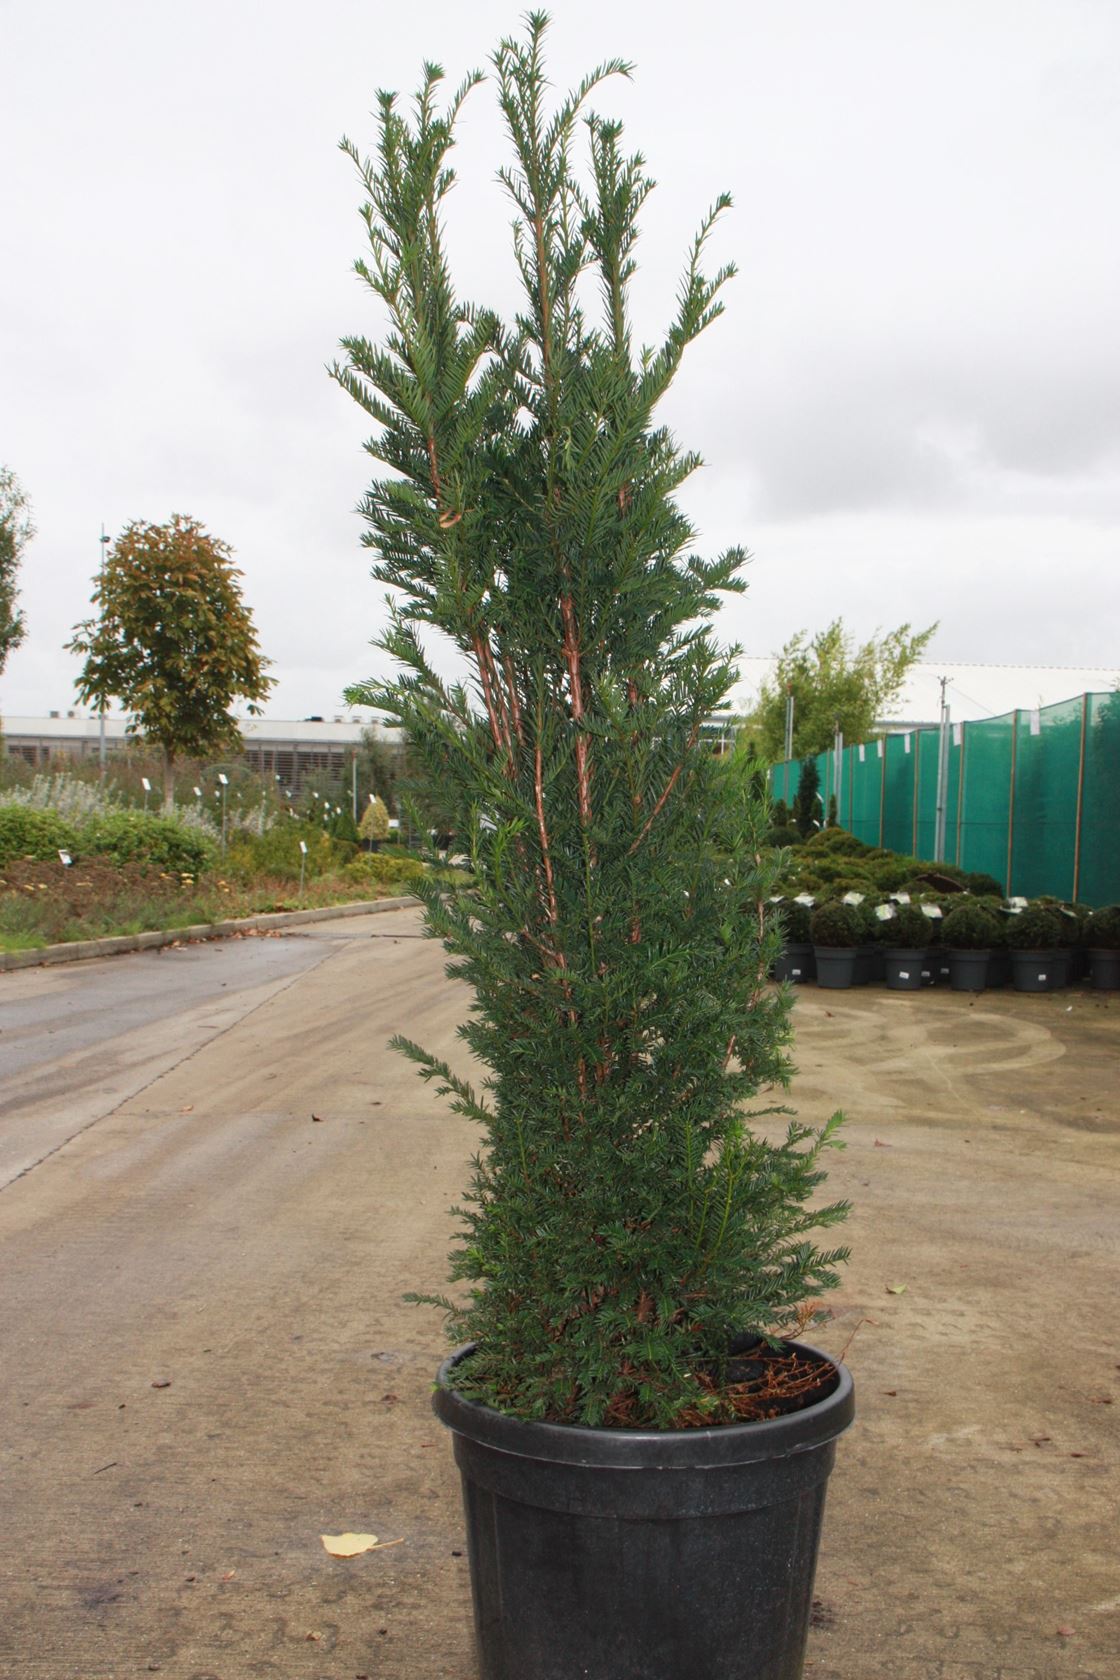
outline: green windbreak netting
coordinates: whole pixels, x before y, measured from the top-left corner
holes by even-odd
[[[909,734],[884,737],[884,783],[882,791],[882,846],[908,854],[913,851],[913,831],[915,746],[916,734]]]
[[[848,749],[847,755],[848,795],[844,803],[847,816],[846,827],[868,845],[879,845],[880,804],[883,759],[878,754],[878,743],[873,742]]]
[[[1036,710],[1022,709],[1004,716],[949,727],[944,860],[995,877],[1008,893],[1032,897],[1045,894],[1095,905],[1120,902],[1120,693],[1087,695]],[[824,807],[838,788],[840,822],[863,841],[931,860],[936,856],[939,731],[930,728],[844,748],[839,766],[833,752],[817,755]],[[771,770],[773,796],[793,798],[800,773],[798,764]]]
[[[1065,899],[1072,897],[1075,847],[1078,823],[1078,787],[1081,774],[1082,699],[1076,699],[1032,711],[1019,710],[1015,732],[1015,768],[1009,891],[1028,897],[1049,894]]]
[[[963,778],[958,810],[956,860],[963,869],[992,875],[1007,892],[1008,838],[1014,713],[1000,718],[967,722],[962,725]]]
[[[1085,744],[1078,869],[1078,899],[1093,906],[1120,902],[1120,693],[1086,695]]]

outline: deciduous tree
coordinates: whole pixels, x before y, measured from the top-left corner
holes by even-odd
[[[29,502],[15,474],[8,467],[0,466],[0,674],[4,670],[8,656],[23,640],[26,627],[23,615],[17,608],[17,576],[23,553],[34,534]]]
[[[76,688],[81,701],[101,707],[116,698],[131,715],[129,729],[157,745],[163,754],[165,803],[172,802],[175,760],[180,756],[205,757],[240,743],[240,728],[230,709],[235,699],[244,700],[251,715],[257,715],[271,685],[248,608],[243,601],[230,547],[188,516],[174,515],[165,526],[138,521],[127,526],[108,553],[93,594],[98,615],[77,625],[69,649],[86,657]]]
[[[878,634],[858,646],[844,628],[841,618],[813,636],[802,630],[784,645],[773,677],[764,684],[749,725],[771,763],[783,760],[787,696],[792,693],[794,701],[793,757],[800,758],[831,748],[838,726],[849,743],[870,738],[874,725],[895,703],[910,669],[919,659],[935,633],[937,624],[915,634],[908,623],[886,634]]]

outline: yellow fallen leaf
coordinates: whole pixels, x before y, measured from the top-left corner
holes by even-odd
[[[321,1535],[321,1540],[329,1555],[340,1558],[346,1558],[358,1555],[372,1549],[378,1545],[377,1535],[348,1532],[340,1535]]]
[[[893,1286],[887,1286],[887,1292],[893,1295],[899,1295],[906,1292],[907,1286],[904,1284],[901,1285]]]

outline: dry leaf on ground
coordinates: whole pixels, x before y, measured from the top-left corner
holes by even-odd
[[[378,1545],[377,1535],[347,1532],[339,1535],[321,1535],[321,1540],[328,1554],[334,1557],[346,1558],[358,1555],[372,1549]]]

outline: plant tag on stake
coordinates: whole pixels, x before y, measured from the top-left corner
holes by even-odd
[[[72,865],[72,858],[68,851],[60,849],[58,855],[60,860],[64,866],[69,867]]]
[[[299,842],[299,848],[302,855],[306,857],[308,850],[307,844],[302,838]]]
[[[151,781],[145,776],[141,776],[141,785],[145,793],[151,793]]]

